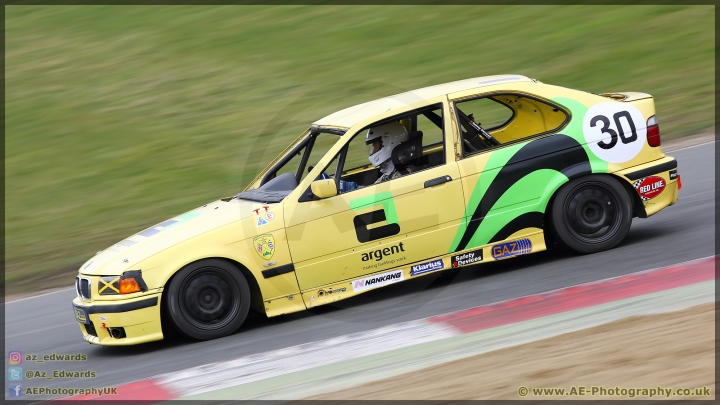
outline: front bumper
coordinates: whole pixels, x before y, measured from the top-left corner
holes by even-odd
[[[96,301],[92,302],[84,301],[79,298],[73,299],[73,309],[84,339],[90,343],[99,345],[116,346],[138,344],[163,339],[160,316],[160,305],[161,293],[156,293],[125,300],[111,301]],[[115,328],[122,328],[125,337],[116,338],[110,334],[110,330]]]

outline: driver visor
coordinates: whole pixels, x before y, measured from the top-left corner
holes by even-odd
[[[368,156],[371,156],[376,153],[382,149],[382,139],[379,137],[367,142],[368,154]]]

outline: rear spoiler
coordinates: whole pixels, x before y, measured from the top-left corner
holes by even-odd
[[[614,100],[626,102],[631,102],[640,100],[645,99],[652,99],[653,97],[649,94],[637,92],[611,92],[607,93],[602,93],[598,95],[612,99]]]

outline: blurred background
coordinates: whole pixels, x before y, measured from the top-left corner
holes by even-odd
[[[142,229],[216,199],[237,193],[282,149],[318,118],[352,105],[412,89],[478,76],[511,73],[525,75],[548,83],[592,92],[635,91],[653,94],[664,140],[713,130],[715,109],[714,6],[130,6],[5,6],[5,279],[6,295],[70,285],[79,266],[93,254]]]

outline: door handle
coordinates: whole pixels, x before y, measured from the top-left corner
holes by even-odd
[[[429,180],[424,183],[424,188],[427,188],[435,186],[452,180],[452,178],[451,177],[446,175],[447,176],[443,176],[433,179]]]

